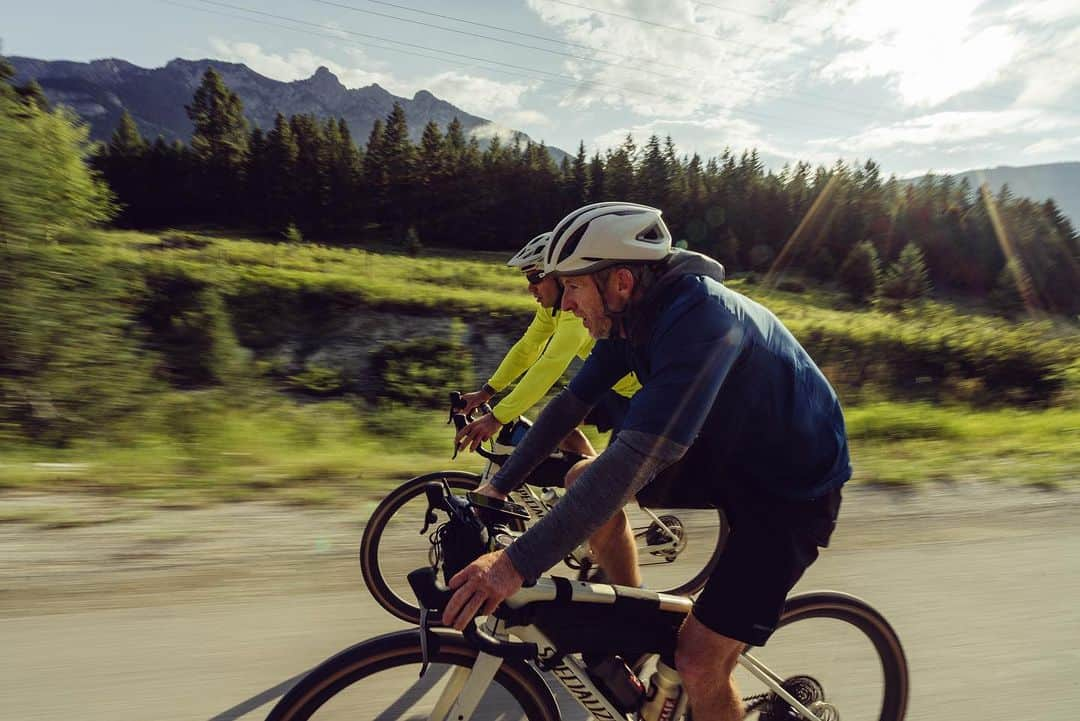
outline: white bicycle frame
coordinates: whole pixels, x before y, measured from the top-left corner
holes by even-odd
[[[584,667],[572,656],[560,656],[558,649],[539,629],[532,625],[507,627],[504,622],[489,616],[483,624],[485,631],[504,641],[511,636],[537,645],[539,663],[558,660],[547,668],[572,697],[595,718],[604,721],[630,720],[631,716],[614,707],[592,681]],[[502,662],[498,657],[480,651],[472,669],[459,667],[454,670],[430,717],[430,721],[467,721],[479,704]],[[739,657],[738,662],[807,721],[823,721],[782,687],[783,679],[751,654],[749,645]],[[505,602],[510,608],[519,608],[530,603],[556,600],[556,584],[551,578],[540,578],[534,586],[523,588]],[[615,604],[616,596],[611,586],[574,581],[572,585],[572,598],[575,603]],[[660,610],[689,613],[693,602],[688,598],[660,593]],[[683,719],[687,706],[687,696],[685,691],[680,697],[672,718]]]

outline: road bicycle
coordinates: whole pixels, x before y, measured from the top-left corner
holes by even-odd
[[[433,624],[452,593],[437,580],[437,568],[425,567],[408,574],[422,611],[420,628],[390,633],[350,647],[314,668],[279,701],[266,721],[402,720],[469,721],[473,719],[549,721],[592,717],[604,721],[673,721],[688,717],[686,696],[671,663],[677,630],[692,606],[691,599],[652,591],[545,576],[507,599],[492,616],[473,620],[462,634]],[[908,666],[900,641],[886,619],[865,601],[843,593],[824,591],[794,595],[787,602],[777,630],[764,647],[747,647],[740,656],[736,676],[739,689],[754,691],[742,699],[749,718],[759,721],[903,721],[908,699]],[[580,653],[629,658],[640,679],[650,678],[649,693],[629,703],[591,674]],[[449,518],[431,538],[448,564],[446,545],[452,531],[477,522],[472,503],[453,494],[444,484],[430,483],[424,490],[431,511]],[[446,579],[468,558],[460,558],[443,570]]]
[[[431,522],[423,512],[426,507],[425,488],[431,482],[441,483],[460,496],[475,489],[494,474],[531,427],[529,419],[520,418],[504,426],[489,447],[476,450],[488,463],[481,474],[451,469],[417,476],[397,487],[376,506],[365,528],[360,545],[360,561],[363,579],[376,601],[394,616],[411,623],[418,623],[420,611],[406,579],[408,573],[424,562],[430,550],[427,534]],[[675,595],[690,595],[700,590],[717,562],[727,533],[726,518],[717,508],[644,508],[632,503],[625,508],[636,540],[644,586]],[[564,493],[563,480],[568,470],[584,456],[556,449],[509,498],[527,509],[530,517],[523,522],[516,521],[509,526],[515,534],[545,516]],[[597,580],[601,577],[586,543],[566,557],[564,572],[579,580]],[[460,412],[463,407],[459,393],[451,393],[449,419],[459,428],[471,419]]]

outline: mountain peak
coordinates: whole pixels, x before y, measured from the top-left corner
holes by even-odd
[[[313,75],[309,78],[300,82],[310,86],[317,92],[325,96],[336,96],[348,91],[334,73],[325,66],[319,66]]]

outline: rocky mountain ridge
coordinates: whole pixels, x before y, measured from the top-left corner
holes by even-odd
[[[396,96],[376,84],[357,89],[347,89],[327,67],[321,67],[309,78],[288,82],[268,78],[241,64],[210,59],[190,60],[176,58],[160,68],[143,68],[121,59],[111,58],[88,62],[52,61],[23,57],[8,57],[16,71],[16,82],[38,81],[51,103],[67,105],[89,124],[92,140],[107,140],[125,109],[133,116],[143,136],[152,139],[160,135],[168,141],[190,139],[192,126],[184,111],[207,68],[212,66],[242,101],[250,124],[266,129],[272,127],[276,113],[293,114],[311,113],[321,118],[344,117],[357,143],[364,143],[376,119],[386,118],[396,101],[404,108],[413,140],[418,141],[426,123],[433,120],[444,128],[457,116],[467,134],[474,134],[485,147],[498,127],[488,119],[467,112],[423,89],[410,99]],[[531,138],[513,129],[497,132],[506,141],[520,140],[523,144]],[[548,147],[557,163],[566,155],[561,149]]]

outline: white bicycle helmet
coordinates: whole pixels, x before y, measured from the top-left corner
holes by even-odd
[[[545,268],[545,258],[552,234],[548,231],[533,238],[517,253],[507,262],[508,266],[518,268],[529,277],[539,273],[535,280],[540,280],[546,275]]]
[[[648,262],[662,260],[670,254],[672,245],[671,234],[661,217],[662,211],[648,206],[625,202],[604,202],[583,207],[567,215],[554,229],[545,261],[545,272],[568,276],[589,274],[617,264],[629,262]]]

